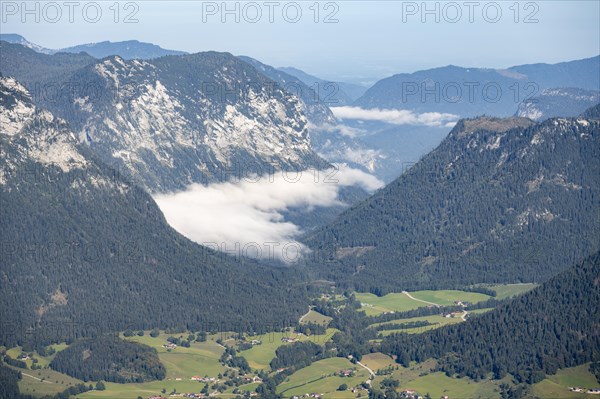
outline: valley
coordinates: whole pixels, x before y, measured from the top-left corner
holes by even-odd
[[[283,369],[273,370],[269,364],[277,355],[277,349],[300,342],[311,342],[319,346],[327,346],[338,329],[327,327],[324,331],[302,333],[289,329],[285,331],[251,335],[231,332],[195,333],[188,331],[131,331],[119,334],[121,339],[147,345],[155,350],[166,369],[165,379],[160,381],[124,384],[104,382],[105,390],[93,390],[76,396],[80,398],[112,398],[133,399],[164,395],[172,397],[185,393],[196,393],[199,397],[230,398],[243,397],[256,395],[255,390],[267,376],[279,374]],[[378,352],[364,354],[358,363],[351,358],[327,357],[300,368],[277,385],[276,391],[284,397],[302,397],[309,394],[317,394],[319,398],[336,398],[345,399],[367,397],[370,387],[378,387],[391,378],[400,381],[399,391],[414,391],[423,394],[428,393],[434,397],[447,395],[451,398],[499,398],[500,392],[513,384],[510,378],[473,380],[467,377],[449,377],[437,369],[436,361],[432,359],[422,362],[412,362],[406,366],[398,364],[391,356]],[[382,331],[384,336],[394,333],[420,334],[429,330],[464,321],[461,317],[446,317],[442,314],[404,318],[405,312],[432,307],[421,301],[430,302],[441,309],[460,303],[466,307],[495,297],[479,293],[451,290],[394,293],[381,297],[361,293],[352,294],[362,303],[356,311],[371,316],[393,316],[397,311],[399,316],[388,321],[370,324],[369,329],[391,323],[403,324],[428,321],[428,326]],[[56,354],[42,356],[34,351],[25,360],[27,369],[11,368],[21,371],[23,377],[19,383],[20,391],[37,397],[55,394],[83,381],[52,370],[49,366]],[[569,389],[574,386],[593,387],[595,379],[588,370],[589,363],[560,371],[555,375],[533,385],[531,389],[540,398],[564,398],[579,397]],[[534,288],[533,284],[489,286],[499,300],[522,294]],[[299,324],[329,326],[333,319],[312,309],[299,320]],[[238,348],[238,354],[246,360],[248,368],[231,367],[222,361],[225,348]],[[22,357],[22,347],[7,349],[6,354],[16,360]],[[465,312],[471,317],[492,309],[482,308]],[[51,345],[56,353],[66,349],[68,344]],[[190,344],[172,344],[172,337],[186,342],[191,338]],[[338,301],[343,297],[326,295],[322,297]],[[370,344],[375,348],[382,339],[373,339]],[[348,387],[343,390],[338,389],[343,383]],[[209,389],[200,394],[206,385]]]
[[[362,1],[258,4],[251,2],[167,2],[159,1],[70,4],[68,23],[54,2],[2,2],[0,44],[0,399],[588,399],[600,397],[600,54],[600,3],[584,1],[456,3],[370,2]]]

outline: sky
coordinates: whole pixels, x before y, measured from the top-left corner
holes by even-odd
[[[43,2],[2,1],[0,5],[1,32],[22,34],[29,41],[48,48],[61,48],[89,42],[135,40],[155,43],[165,48],[195,52],[212,50],[229,52],[236,55],[248,55],[273,66],[293,66],[325,79],[368,83],[393,74],[447,65],[502,68],[521,64],[541,62],[553,63],[590,57],[600,54],[600,1],[458,1],[454,2],[368,1],[257,1],[253,2],[221,1],[106,1],[74,1],[72,6],[63,1]]]

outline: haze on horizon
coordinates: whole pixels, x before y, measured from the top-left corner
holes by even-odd
[[[292,66],[326,79],[370,82],[396,73],[409,72],[451,64],[468,67],[502,68],[520,64],[544,62],[553,63],[590,57],[600,54],[600,3],[596,1],[478,2],[449,2],[361,1],[316,2],[221,2],[199,1],[78,2],[72,10],[60,2],[28,2],[25,9],[22,2],[3,1],[0,10],[4,33],[17,33],[34,43],[49,48],[62,48],[91,42],[135,40],[154,43],[164,48],[194,52],[214,50],[250,56],[277,67]]]

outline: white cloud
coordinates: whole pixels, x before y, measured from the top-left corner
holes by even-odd
[[[296,259],[296,252],[307,250],[296,239],[301,232],[298,226],[284,220],[283,212],[290,207],[300,207],[331,206],[341,204],[338,198],[339,188],[346,186],[360,186],[369,191],[373,191],[384,184],[375,177],[362,171],[339,165],[337,168],[323,171],[281,172],[271,175],[235,182],[216,183],[206,186],[195,184],[190,186],[186,191],[155,196],[156,201],[171,226],[193,241],[225,252],[254,257],[272,258],[290,262]]]
[[[334,133],[338,133],[343,136],[354,138],[368,133],[368,131],[366,130],[353,127],[342,124],[330,124],[316,125],[312,124],[309,126],[311,130],[317,131]]]
[[[397,109],[366,109],[358,107],[346,106],[341,107],[332,107],[331,109],[335,116],[340,119],[349,119],[374,121],[378,121],[398,125],[412,125],[441,126],[445,126],[449,123],[455,122],[459,117],[456,115],[448,113],[428,112],[419,114],[409,110]]]

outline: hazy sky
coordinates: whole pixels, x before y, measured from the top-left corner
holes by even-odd
[[[324,78],[341,80],[378,78],[397,73],[451,64],[465,66],[500,67],[537,62],[557,62],[590,57],[600,53],[600,1],[497,1],[416,2],[398,1],[267,1],[246,2],[168,1],[102,2],[75,1],[76,6],[68,6],[62,0],[55,2],[27,2],[29,13],[25,12],[21,1],[1,1],[2,33],[19,33],[34,43],[50,48],[59,48],[90,42],[136,39],[158,44],[163,47],[194,52],[210,50],[227,51],[237,55],[248,55],[275,66],[294,66]],[[233,11],[227,15],[225,8]]]

